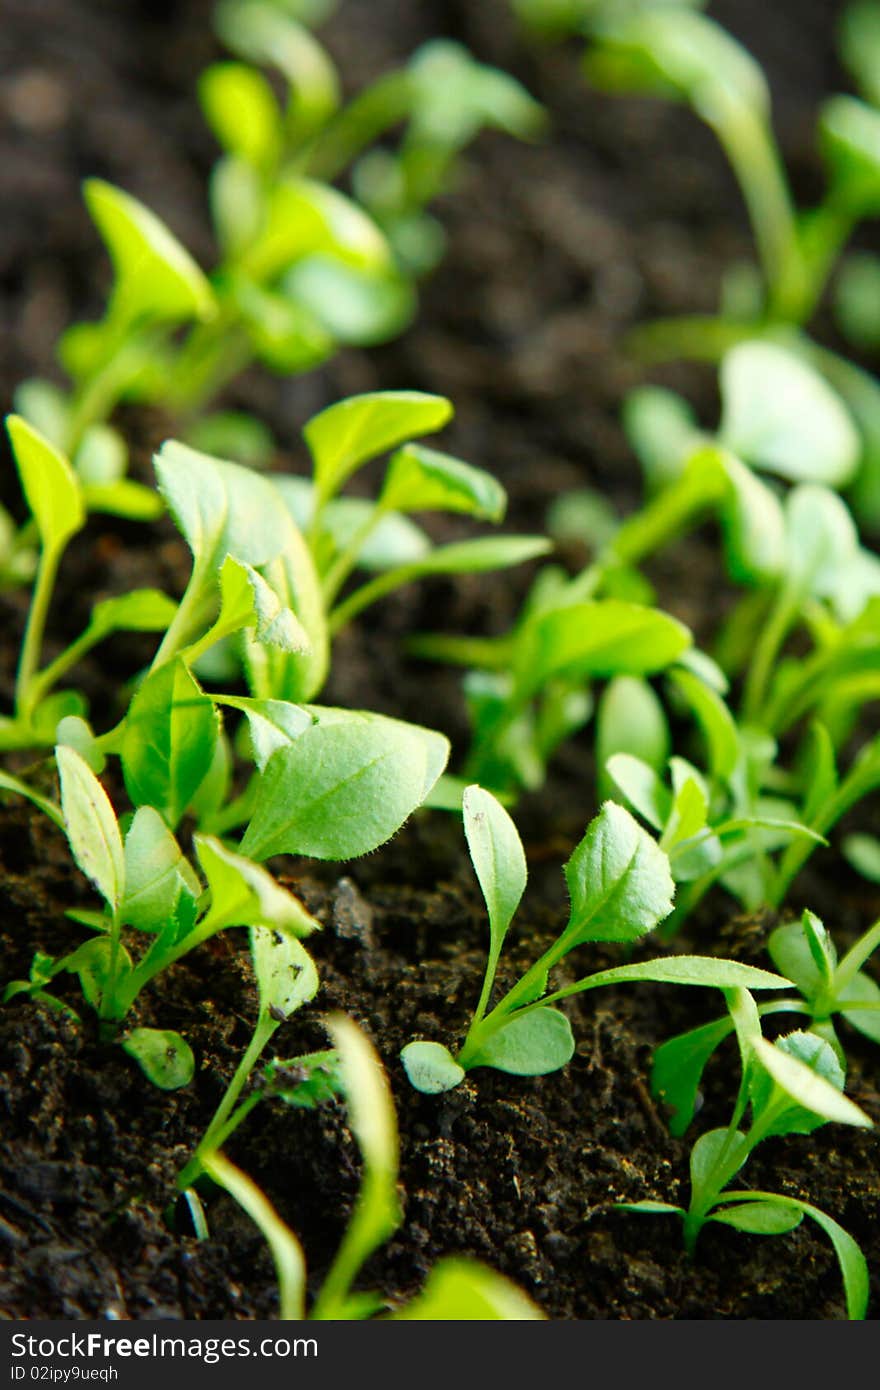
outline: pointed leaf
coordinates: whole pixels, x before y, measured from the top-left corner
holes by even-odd
[[[43,547],[51,551],[60,551],[85,522],[85,511],[80,483],[65,456],[21,416],[9,415],[6,422],[23,490],[38,530]]]
[[[417,444],[408,444],[395,452],[389,463],[380,500],[381,504],[389,509],[404,512],[428,510],[459,512],[489,521],[500,522],[504,516],[507,500],[505,491],[492,475],[448,455]]]
[[[71,747],[57,746],[56,752],[61,788],[61,801],[67,835],[78,866],[97,888],[112,911],[118,907],[125,890],[125,864],[123,844],[114,810],[105,791],[84,760]]]
[[[672,910],[674,887],[666,855],[626,810],[607,801],[564,868],[571,899],[571,913],[566,935],[571,934],[577,942],[592,940],[633,941],[655,928]]]
[[[319,987],[319,977],[312,959],[297,938],[266,927],[251,926],[250,935],[252,957],[259,995],[260,1013],[280,1022],[315,996]]]
[[[151,805],[159,811],[172,829],[176,827],[211,766],[219,733],[219,721],[211,700],[203,693],[183,662],[179,658],[159,666],[149,674],[134,696],[125,721],[121,746],[121,756],[126,788],[135,806]]]
[[[526,886],[527,868],[522,844],[512,819],[492,794],[476,785],[470,785],[465,791],[463,797],[464,828],[469,850],[488,911],[493,953],[497,956]]]
[[[303,431],[314,465],[314,475],[320,497],[325,500],[332,496],[361,464],[382,454],[406,440],[440,430],[454,413],[451,403],[445,398],[412,391],[386,391],[355,396],[334,404],[309,421]]]

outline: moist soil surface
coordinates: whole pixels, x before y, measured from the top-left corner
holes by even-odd
[[[673,1139],[647,1088],[652,1048],[670,1034],[714,1016],[717,995],[656,987],[598,992],[568,1004],[578,1051],[563,1073],[531,1080],[478,1070],[450,1095],[425,1098],[408,1087],[397,1053],[414,1036],[459,1041],[478,993],[488,933],[457,819],[425,812],[380,853],[344,866],[283,859],[273,866],[325,925],[312,944],[323,984],[315,1004],[278,1030],[275,1053],[289,1057],[326,1044],[320,1014],[341,1008],[367,1029],[388,1068],[400,1117],[402,1226],[365,1270],[363,1282],[395,1303],[414,1294],[439,1255],[475,1255],[517,1280],[551,1318],[841,1318],[841,1280],[830,1246],[810,1228],[770,1241],[709,1228],[694,1263],[685,1258],[676,1221],[615,1212],[619,1200],[687,1200],[687,1143]],[[551,497],[570,486],[600,486],[622,510],[638,498],[637,476],[616,418],[623,392],[645,375],[621,346],[628,327],[653,315],[712,309],[723,268],[750,248],[734,183],[710,137],[684,110],[590,94],[578,75],[577,48],[531,49],[516,35],[503,2],[345,0],[324,35],[353,89],[437,34],[450,36],[518,74],[551,110],[553,134],[539,147],[483,136],[439,210],[449,241],[446,260],[424,288],[419,322],[396,344],[368,353],[343,353],[326,371],[285,383],[251,372],[225,398],[264,416],[279,440],[282,467],[303,467],[297,432],[308,415],[344,393],[407,386],[450,395],[458,411],[443,446],[495,471],[511,494],[510,529],[537,530]],[[243,934],[227,933],[180,964],[141,1003],[136,1023],[182,1029],[199,1059],[194,1083],[175,1094],[152,1089],[119,1048],[99,1043],[94,1026],[28,1003],[0,1010],[0,1311],[5,1317],[270,1318],[277,1306],[271,1259],[251,1222],[224,1196],[206,1196],[210,1239],[196,1240],[182,1212],[167,1220],[176,1174],[196,1145],[248,1040],[255,1002]],[[171,4],[4,0],[0,268],[5,351],[0,367],[4,404],[25,375],[52,374],[52,345],[68,321],[97,312],[107,270],[78,196],[79,179],[99,173],[145,199],[208,264],[212,255],[203,191],[214,151],[193,97],[197,72],[217,55],[207,0]],[[431,584],[388,601],[339,640],[327,700],[411,717],[449,732],[460,755],[467,725],[457,675],[406,659],[400,639],[415,630],[504,631],[531,577],[518,574]],[[339,1104],[308,1112],[269,1102],[258,1107],[227,1148],[303,1239],[314,1289],[327,1271],[358,1187],[358,1156]],[[728,0],[710,7],[765,63],[775,92],[777,126],[800,197],[815,193],[814,106],[843,79],[829,54],[839,5],[812,0]],[[4,980],[25,974],[35,948],[59,953],[78,939],[64,911],[92,902],[58,832],[38,814],[11,802],[0,808],[0,956]],[[873,1269],[873,1316],[880,1305],[880,1184],[875,1136],[830,1125],[808,1138],[769,1141],[747,1169],[749,1184],[816,1201],[858,1238]],[[595,809],[588,739],[563,750],[543,790],[524,799],[517,813],[530,861],[530,884],[509,948],[504,985],[558,930],[566,907],[561,867]],[[51,638],[74,636],[95,596],[147,583],[180,587],[186,555],[169,527],[145,543],[144,531],[99,520],[72,546]],[[718,621],[715,538],[708,533],[658,561],[650,572],[664,605],[704,636]],[[816,856],[795,887],[791,907],[812,906],[846,941],[878,915],[879,901],[831,851]],[[767,965],[762,946],[774,918],[736,918],[722,894],[695,916],[685,946]],[[97,724],[115,715],[115,691],[144,658],[137,642],[120,642],[81,673]],[[722,1049],[707,1075],[698,1129],[727,1121],[736,1073],[735,1051]],[[879,1121],[876,1052],[850,1034],[848,1092]],[[678,366],[653,376],[686,391],[708,421],[716,407],[711,372]],[[126,413],[137,469],[147,476],[149,452],[174,426],[156,415]],[[24,600],[3,598],[0,685],[10,695]],[[585,972],[614,962],[613,953],[587,947],[577,963]],[[10,470],[4,471],[3,500],[16,497]]]

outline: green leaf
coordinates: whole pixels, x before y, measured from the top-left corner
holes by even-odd
[[[657,488],[673,481],[681,475],[686,459],[703,439],[692,407],[675,392],[656,386],[643,386],[627,394],[623,404],[622,423],[630,443],[641,463],[649,486]]]
[[[596,762],[600,772],[600,781],[606,788],[610,778],[607,766],[611,757],[619,753],[633,756],[658,773],[664,768],[671,749],[669,729],[664,709],[652,687],[641,678],[621,675],[611,680],[603,692],[598,705],[596,735]]]
[[[725,446],[748,462],[793,481],[816,482],[838,487],[853,477],[861,451],[859,436],[848,410],[822,376],[795,354],[774,344],[758,340],[735,346],[723,359],[721,370],[723,411],[719,437]]]
[[[880,839],[874,836],[861,833],[855,833],[844,837],[842,844],[842,852],[849,863],[862,877],[873,883],[880,883]]]
[[[327,618],[319,578],[312,555],[302,535],[276,492],[274,504],[279,511],[284,533],[284,548],[275,558],[261,568],[262,575],[285,607],[293,612],[307,635],[310,646],[307,652],[287,652],[245,638],[245,663],[248,683],[254,696],[265,699],[302,700],[312,699],[323,685],[329,663],[329,642]]]
[[[852,95],[838,95],[825,102],[820,112],[819,128],[822,151],[832,179],[835,200],[845,205],[853,219],[876,215],[880,208],[880,112]]]
[[[382,505],[392,510],[403,511],[438,510],[462,513],[493,522],[501,522],[506,509],[507,497],[503,488],[492,475],[450,456],[417,444],[408,444],[395,452],[389,463],[380,499]]]
[[[259,783],[256,811],[242,842],[242,852],[259,860],[284,852],[328,859],[346,859],[370,852],[391,837],[425,797],[446,763],[449,745],[441,735],[393,720],[356,714],[335,722],[320,723],[304,731],[291,746],[277,750],[269,759]]]
[[[152,632],[162,632],[171,624],[178,606],[167,595],[156,589],[139,589],[95,603],[91,616],[90,630],[102,638],[118,630]]]
[[[716,1208],[707,1219],[750,1234],[769,1235],[782,1235],[794,1229],[803,1221],[803,1213],[788,1206],[770,1201],[755,1201],[725,1208]]]
[[[739,758],[739,739],[736,723],[725,702],[717,693],[691,672],[678,668],[670,672],[670,680],[684,698],[697,720],[705,736],[709,754],[709,766],[713,776],[725,782],[731,776]]]
[[[201,453],[232,461],[251,468],[260,469],[268,467],[276,450],[276,446],[271,432],[262,420],[243,412],[230,410],[217,412],[197,418],[188,427],[184,442]],[[279,481],[277,474],[272,481],[277,485]]]
[[[807,1000],[813,1000],[825,984],[831,983],[836,962],[836,952],[825,928],[813,914],[805,913],[801,921],[784,924],[771,933],[768,944],[768,953],[779,971],[792,980]],[[821,953],[820,960],[815,959],[817,950]],[[809,918],[809,929],[805,924]]]
[[[177,658],[152,671],[137,690],[125,720],[120,751],[126,788],[135,806],[150,805],[158,810],[172,829],[176,827],[211,766],[219,733],[219,721],[212,702],[201,690],[181,659]]]
[[[178,1032],[148,1028],[137,1028],[130,1031],[122,1042],[123,1050],[136,1060],[149,1080],[162,1090],[175,1090],[192,1082],[195,1070],[195,1059],[189,1044]]]
[[[705,1066],[719,1045],[734,1030],[731,1018],[725,1017],[670,1039],[656,1050],[652,1062],[651,1085],[653,1094],[672,1108],[673,1113],[669,1121],[670,1132],[676,1137],[682,1136],[694,1118],[698,1089]]]
[[[382,571],[421,560],[432,548],[428,535],[409,518],[397,512],[389,512],[378,518],[370,534],[357,553],[358,567],[374,571]],[[338,497],[326,506],[321,517],[321,531],[327,535],[335,552],[345,551],[375,517],[376,503],[361,497]],[[310,480],[294,476],[274,474],[273,481],[283,497],[296,524],[303,530],[308,530],[314,513],[315,487]]]
[[[40,535],[44,549],[58,553],[85,523],[85,511],[80,484],[67,459],[44,437],[21,416],[9,415],[6,422],[24,494]]]
[[[638,813],[656,830],[662,831],[672,813],[673,796],[652,767],[642,760],[627,753],[619,752],[607,760],[606,769],[612,782]]]
[[[826,488],[812,485],[802,485],[792,490],[786,501],[786,521],[789,539],[788,576],[798,595],[828,596],[835,592],[858,551],[858,535],[852,517],[842,500]]]
[[[569,1021],[565,1015],[552,1008],[540,1007],[518,1015],[514,1013],[510,1020],[490,1036],[468,1062],[468,1068],[488,1066],[509,1074],[527,1076],[544,1075],[560,1069],[570,1061],[574,1053],[575,1044]]]
[[[60,963],[60,967],[78,976],[84,998],[93,1009],[100,1011],[106,997],[114,961],[114,987],[118,991],[125,977],[131,974],[132,968],[131,957],[123,946],[118,946],[114,954],[112,942],[106,935],[85,943]]]
[[[724,467],[729,489],[720,509],[728,570],[736,582],[763,584],[779,576],[784,570],[788,552],[785,518],[781,503],[773,489],[757,477],[753,471],[730,454],[724,454]]]
[[[868,98],[876,106],[880,106],[880,7],[875,0],[851,0],[842,13],[838,28],[838,33],[841,57]]]
[[[243,697],[223,696],[218,702],[242,711],[247,718],[255,764],[261,773],[274,752],[293,743],[302,733],[316,722],[314,715],[301,706],[290,702],[277,700],[261,700]]]
[[[451,403],[445,398],[412,391],[387,391],[354,396],[334,404],[310,420],[304,428],[303,434],[313,459],[315,480],[321,501],[328,500],[363,463],[384,453],[410,438],[435,432],[448,422],[454,412]]]
[[[671,664],[691,645],[691,634],[680,622],[658,610],[617,600],[608,599],[564,606],[541,616],[528,627],[533,641],[523,652],[520,677],[529,688],[538,688],[554,675],[574,677],[653,674]]]
[[[283,293],[301,310],[310,314],[334,343],[359,346],[373,346],[399,336],[412,320],[417,306],[416,293],[412,283],[393,268],[365,269],[345,264],[331,255],[312,254],[290,267],[282,281]]]
[[[792,983],[779,975],[732,961],[705,957],[681,955],[616,967],[594,974],[556,991],[545,1000],[548,1004],[604,985],[637,982],[649,982],[731,989],[741,987],[748,990],[783,989]]]
[[[464,828],[470,854],[488,910],[491,939],[491,954],[496,961],[503,942],[526,886],[527,866],[521,841],[512,819],[492,794],[476,785],[466,787],[463,797]]]
[[[546,554],[551,547],[543,537],[489,536],[437,547],[422,559],[401,568],[397,573],[409,580],[436,574],[482,573],[514,567]]]
[[[84,183],[84,195],[90,213],[109,251],[116,274],[113,312],[130,321],[142,317],[152,321],[210,318],[216,311],[216,301],[207,279],[182,245],[153,213],[135,198],[102,180],[92,178]]]
[[[565,876],[571,898],[571,913],[565,936],[572,935],[576,943],[592,940],[634,941],[655,928],[672,910],[674,887],[666,855],[625,809],[607,801],[565,866]]]
[[[83,490],[85,503],[89,513],[104,513],[129,520],[142,521],[155,521],[164,514],[164,504],[162,498],[155,490],[124,477],[117,482],[104,484],[85,484]]]
[[[638,1202],[615,1203],[615,1209],[636,1213],[649,1214],[674,1214],[682,1217],[687,1214],[683,1208],[665,1202],[650,1200],[643,1200]]]
[[[279,885],[267,871],[244,856],[229,849],[213,836],[195,835],[194,844],[211,896],[210,908],[199,929],[217,931],[230,926],[246,926],[270,928],[289,936],[304,937],[321,926],[306,910],[297,898]]]
[[[117,909],[125,891],[125,861],[123,844],[114,810],[105,791],[84,760],[72,748],[60,745],[55,749],[61,788],[61,801],[66,831],[76,864],[97,888],[112,910]]]
[[[33,426],[43,436],[58,449],[63,449],[69,428],[70,407],[67,395],[57,385],[42,378],[30,378],[21,383],[15,390],[13,398],[15,411]]]
[[[766,1075],[758,1075],[752,1083],[752,1101],[755,1121],[759,1122],[765,1111],[775,1104],[781,1094],[794,1103],[783,1108],[770,1129],[768,1134],[809,1133],[829,1120],[865,1128],[872,1128],[872,1122],[863,1111],[843,1094],[844,1075],[834,1051],[828,1043],[812,1034],[795,1031],[772,1045],[762,1038],[754,1043],[755,1057]]]
[[[454,1089],[464,1078],[466,1073],[446,1048],[439,1043],[428,1041],[414,1041],[405,1046],[400,1054],[408,1079],[415,1089],[426,1094],[438,1094]]]
[[[455,1320],[540,1320],[544,1316],[519,1288],[507,1279],[474,1260],[457,1258],[444,1258],[434,1265],[421,1292],[405,1307],[391,1316],[397,1320]]]
[[[84,432],[73,459],[73,467],[83,485],[110,486],[124,478],[128,461],[128,452],[124,439],[117,430],[103,422],[90,425]]]
[[[242,249],[237,259],[237,268],[246,279],[265,285],[278,278],[295,263],[315,254],[326,254],[350,266],[375,273],[388,272],[394,267],[389,244],[377,225],[357,203],[334,188],[313,180],[286,175],[270,186],[259,231]]]
[[[282,115],[270,83],[256,68],[235,62],[214,63],[201,73],[198,84],[199,97],[206,119],[220,145],[229,152],[260,168],[271,168],[281,152],[283,130]]]
[[[249,469],[202,454],[176,441],[165,442],[154,460],[160,490],[195,559],[206,570],[218,572],[228,553],[243,563],[259,567],[271,561],[284,550],[288,537],[289,518],[277,492],[269,481]]]
[[[850,1026],[873,1041],[880,1043],[880,988],[875,981],[860,971],[855,974],[838,996],[838,1006],[842,1016]],[[866,1004],[872,1008],[846,1008],[848,1003]]]
[[[694,1144],[690,1156],[690,1174],[692,1189],[691,1206],[699,1205],[705,1194],[715,1191],[719,1172],[719,1164],[723,1169],[726,1183],[746,1161],[750,1151],[746,1136],[738,1131],[732,1134],[726,1129],[718,1128],[701,1135]]]
[[[295,1010],[314,997],[320,987],[318,973],[310,956],[297,938],[266,927],[252,925],[250,931],[251,952],[259,995],[260,1014],[277,1022],[290,1017]]]
[[[125,838],[124,848],[125,866],[125,894],[119,909],[120,921],[138,929],[154,932],[161,932],[175,912],[178,899],[183,891],[195,899],[201,894],[201,885],[171,832],[159,814],[153,807],[146,805],[137,808]]]
[[[254,568],[228,555],[221,566],[219,578],[221,599],[221,610],[213,630],[218,637],[247,628],[253,628],[255,641],[293,653],[306,653],[311,650],[307,633],[292,610],[284,605],[276,592]]]
[[[67,715],[58,721],[55,733],[56,744],[72,747],[83,759],[95,775],[100,777],[106,766],[106,758],[90,725],[78,715]]]

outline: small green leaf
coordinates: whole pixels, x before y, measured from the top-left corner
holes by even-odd
[[[370,719],[355,715],[351,719],[317,724],[303,732],[291,746],[277,750],[269,759],[258,786],[257,808],[242,842],[242,852],[260,860],[282,852],[328,859],[345,859],[369,852],[389,839],[424,799],[445,764],[449,745],[441,735],[376,716]],[[298,789],[292,801],[290,787]]]
[[[320,987],[318,973],[310,956],[297,938],[266,927],[252,925],[250,931],[251,952],[259,995],[260,1014],[278,1022],[289,1017],[297,1009],[314,997]]]
[[[90,426],[84,431],[79,445],[73,458],[73,467],[83,486],[112,486],[124,478],[128,462],[128,452],[124,439],[117,430],[105,423],[99,422]]]
[[[875,216],[880,209],[880,112],[858,98],[847,95],[838,95],[827,101],[821,109],[819,123],[822,151],[833,181],[835,199],[845,205],[854,219]]]
[[[512,819],[492,794],[476,785],[466,787],[463,797],[464,828],[470,854],[488,910],[493,955],[496,959],[526,886],[527,866],[521,841]]]
[[[747,1233],[763,1235],[782,1235],[794,1229],[803,1221],[803,1213],[794,1208],[770,1201],[756,1201],[723,1208],[716,1208],[707,1219]]]
[[[219,733],[219,721],[211,700],[203,693],[180,658],[162,664],[150,673],[136,692],[125,720],[120,751],[126,788],[135,806],[150,805],[158,810],[172,829],[176,827],[211,766]]]
[[[653,1094],[672,1108],[673,1113],[669,1121],[670,1132],[676,1137],[682,1136],[694,1118],[698,1089],[705,1066],[719,1045],[733,1030],[733,1021],[725,1017],[670,1039],[656,1050],[652,1063],[651,1086]]]
[[[165,507],[162,498],[154,489],[124,477],[116,482],[104,484],[93,483],[85,484],[83,490],[86,507],[89,513],[103,513],[134,521],[154,521],[163,515]]]
[[[837,960],[835,948],[823,924],[811,913],[805,912],[801,921],[781,925],[770,934],[768,952],[778,970],[792,980],[807,1000],[813,1000],[824,985],[831,985]]]
[[[148,1028],[135,1028],[128,1033],[122,1043],[123,1050],[136,1060],[149,1080],[162,1090],[175,1090],[192,1082],[195,1070],[195,1059],[189,1044],[178,1032]]]
[[[160,490],[195,559],[206,570],[218,572],[228,553],[243,563],[259,567],[271,561],[284,550],[287,539],[289,518],[279,496],[269,480],[244,467],[202,454],[176,441],[165,442],[154,460]]]
[[[90,623],[91,631],[103,637],[119,630],[129,631],[162,632],[169,626],[177,610],[177,605],[166,595],[157,589],[141,589],[97,602],[93,608]]]
[[[402,1309],[391,1316],[394,1320],[443,1320],[541,1320],[544,1315],[516,1285],[482,1264],[470,1259],[444,1258],[434,1265],[421,1292]]]
[[[795,1032],[772,1044],[763,1039],[754,1043],[755,1056],[766,1074],[755,1079],[752,1089],[753,1107],[756,1119],[774,1102],[774,1094],[782,1093],[795,1103],[783,1110],[770,1130],[769,1134],[808,1133],[829,1120],[869,1129],[873,1124],[863,1111],[843,1094],[844,1075],[834,1052],[828,1043],[812,1034]]]
[[[270,83],[256,68],[235,62],[223,62],[211,65],[200,74],[198,85],[199,98],[208,123],[220,145],[229,152],[260,168],[271,168],[281,151],[283,126],[281,112]]]
[[[439,1094],[453,1089],[465,1078],[465,1072],[446,1048],[439,1043],[428,1041],[414,1041],[405,1046],[400,1054],[408,1079],[415,1089],[426,1094]]]
[[[592,940],[634,941],[655,928],[672,910],[674,887],[666,855],[625,809],[607,801],[564,868],[571,899],[571,913],[566,935],[571,934],[577,942]]]
[[[858,552],[858,535],[852,518],[844,502],[827,488],[811,485],[802,485],[792,490],[786,501],[786,518],[789,540],[788,577],[799,596],[832,596]]]
[[[57,744],[73,748],[83,759],[95,775],[100,777],[106,765],[106,758],[90,725],[79,715],[67,715],[58,722],[55,734]]]
[[[736,723],[723,699],[703,681],[689,671],[678,668],[670,672],[670,680],[682,695],[696,718],[705,736],[709,752],[709,765],[713,776],[725,781],[731,776],[739,757],[739,739]]]
[[[702,440],[697,420],[692,408],[684,399],[672,391],[656,386],[644,386],[631,391],[624,400],[622,422],[629,441],[642,465],[647,482],[654,489],[673,481],[681,475],[686,460]]]
[[[737,962],[714,958],[681,955],[615,967],[584,978],[571,985],[562,987],[547,998],[548,1003],[609,984],[640,982],[670,983],[680,985],[714,987],[725,989],[741,988],[749,990],[783,989],[792,983],[782,976]]]
[[[143,317],[153,321],[211,317],[216,311],[216,302],[209,283],[189,254],[161,221],[139,201],[121,190],[99,179],[88,179],[84,185],[84,195],[90,213],[108,249],[115,268],[114,312],[128,321]]]
[[[560,607],[540,617],[530,627],[534,646],[524,651],[522,677],[528,688],[537,688],[554,675],[573,677],[653,674],[671,664],[691,645],[691,634],[680,622],[658,610],[616,600],[608,599]]]
[[[287,701],[224,696],[218,702],[242,711],[247,718],[254,760],[258,769],[262,772],[272,754],[280,748],[287,747],[316,722],[314,716],[302,706]]]
[[[105,791],[82,757],[70,747],[60,745],[55,749],[61,787],[61,801],[67,835],[77,865],[97,888],[112,910],[117,909],[125,890],[125,861],[123,844],[114,810]]]
[[[850,1026],[873,1041],[880,1043],[880,985],[859,970],[839,994],[837,1002],[842,1016]],[[870,1005],[870,1008],[846,1008],[847,1004],[857,1004]]]
[[[852,479],[861,451],[858,433],[847,409],[822,376],[795,354],[774,344],[757,340],[734,347],[723,359],[721,370],[723,413],[719,436],[728,449],[750,463],[793,481],[818,482],[837,487]]]
[[[464,513],[487,521],[500,522],[505,514],[507,500],[505,491],[492,475],[450,456],[417,444],[408,444],[395,452],[389,463],[380,500],[381,504],[391,510],[403,511],[438,510]]]
[[[600,699],[597,714],[596,741],[596,762],[600,772],[600,780],[606,787],[610,776],[606,766],[613,755],[621,753],[633,756],[659,773],[664,766],[671,750],[668,724],[662,704],[651,686],[640,678],[622,675],[609,681]]]
[[[653,768],[639,758],[620,751],[607,760],[606,769],[611,781],[638,813],[656,830],[662,831],[672,814],[673,798],[671,793]]]
[[[468,1068],[488,1066],[509,1074],[528,1076],[544,1075],[559,1070],[571,1060],[575,1045],[569,1021],[565,1015],[552,1008],[541,1007],[519,1015],[514,1013],[508,1022],[491,1035],[468,1062]]]
[[[221,610],[213,630],[220,637],[245,628],[253,628],[255,640],[283,651],[302,654],[310,651],[310,642],[307,634],[292,610],[284,605],[278,595],[254,568],[228,555],[221,566],[219,578],[221,599]]]
[[[730,454],[725,454],[724,467],[728,485],[728,492],[720,507],[727,565],[732,578],[739,583],[764,583],[777,577],[783,572],[788,552],[785,518],[781,502],[771,487],[757,477],[751,469]]]
[[[302,431],[313,459],[316,484],[320,498],[325,501],[334,494],[360,465],[408,439],[437,431],[449,421],[453,412],[452,404],[445,398],[412,391],[387,391],[354,396],[334,404],[310,420]]]
[[[842,852],[849,863],[862,877],[873,883],[880,883],[880,839],[874,836],[861,833],[854,833],[845,837],[842,843]]]
[[[726,1129],[718,1128],[701,1135],[694,1144],[690,1156],[690,1173],[692,1188],[692,1205],[699,1203],[704,1193],[713,1191],[719,1166],[723,1165],[726,1182],[746,1161],[750,1152],[746,1136],[740,1132],[731,1133]]]
[[[158,812],[151,806],[145,805],[137,808],[125,838],[125,894],[119,909],[120,921],[138,929],[154,932],[161,932],[174,913],[181,892],[187,892],[194,900],[201,894],[201,885],[171,832]]]
[[[85,511],[80,484],[68,461],[63,454],[22,417],[10,414],[6,422],[23,490],[38,530],[44,549],[58,553],[85,523]]]
[[[216,931],[232,926],[247,926],[273,928],[286,936],[304,937],[321,926],[306,910],[297,898],[279,885],[267,871],[244,856],[229,849],[213,836],[195,835],[194,842],[200,865],[205,875],[211,896],[210,910],[199,927]]]

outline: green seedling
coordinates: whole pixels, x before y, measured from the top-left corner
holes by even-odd
[[[516,1075],[543,1075],[565,1067],[574,1053],[574,1041],[568,1017],[552,1006],[574,995],[605,985],[639,981],[725,987],[741,985],[757,989],[783,988],[785,978],[728,961],[682,956],[623,965],[585,977],[553,991],[549,984],[549,973],[577,947],[590,942],[611,941],[632,945],[653,930],[671,912],[674,886],[666,854],[623,808],[607,801],[564,868],[571,901],[569,921],[556,940],[491,1009],[490,1005],[504,940],[525,889],[527,873],[524,851],[512,820],[490,792],[473,785],[464,794],[464,822],[470,853],[489,915],[490,949],[481,995],[462,1048],[454,1055],[436,1041],[415,1041],[404,1047],[402,1057],[409,1079],[417,1089],[433,1094],[454,1088],[474,1067],[487,1066]]]
[[[730,1185],[759,1143],[769,1138],[795,1134],[809,1134],[829,1120],[869,1129],[873,1122],[844,1093],[844,1073],[833,1047],[813,1033],[794,1032],[772,1044],[762,1038],[758,1011],[746,989],[729,991],[728,1003],[740,1046],[742,1079],[730,1126],[710,1131],[695,1141],[690,1157],[691,1195],[688,1209],[657,1201],[619,1204],[623,1210],[653,1214],[672,1213],[682,1218],[686,1246],[691,1255],[706,1224],[715,1223],[752,1234],[781,1235],[795,1228],[808,1215],[831,1240],[843,1277],[848,1318],[865,1318],[869,1291],[867,1265],[858,1244],[831,1216],[803,1199],[757,1190],[731,1190]],[[748,1108],[752,1108],[748,1129],[740,1129]]]
[[[81,695],[74,691],[55,692],[55,686],[92,648],[120,630],[153,632],[164,630],[174,617],[175,603],[154,589],[139,590],[95,604],[87,629],[46,667],[41,664],[46,625],[56,585],[59,568],[69,543],[86,523],[89,493],[67,459],[42,434],[21,417],[13,414],[6,419],[20,481],[31,516],[24,529],[32,537],[36,562],[31,600],[16,674],[14,715],[0,717],[0,749],[53,744],[59,720],[81,717],[87,708]]]
[[[770,99],[765,78],[750,54],[711,19],[676,5],[638,5],[633,13],[600,10],[590,21],[591,42],[586,59],[587,74],[596,85],[610,91],[636,91],[684,101],[716,132],[739,181],[752,222],[760,273],[750,266],[733,266],[726,279],[719,316],[662,321],[644,326],[633,336],[633,347],[654,361],[682,355],[715,361],[734,345],[759,335],[795,348],[843,395],[860,433],[860,470],[852,491],[858,513],[874,527],[880,510],[880,390],[875,378],[838,355],[815,346],[802,331],[820,302],[840,256],[855,227],[880,210],[880,163],[877,152],[880,124],[875,83],[877,10],[871,2],[846,10],[841,28],[841,52],[865,98],[838,95],[825,102],[818,116],[818,138],[826,170],[827,192],[818,207],[797,210],[771,126]],[[855,342],[859,339],[858,316],[847,312],[854,299],[843,274],[840,293],[844,324],[856,317]],[[852,285],[864,284],[864,263],[855,260]]]
[[[168,227],[132,195],[97,178],[84,185],[86,204],[113,264],[113,286],[104,319],[68,328],[59,345],[59,358],[73,385],[67,393],[41,379],[24,384],[16,406],[104,492],[102,507],[125,513],[156,500],[124,478],[125,446],[107,421],[119,400],[152,401],[186,421],[194,445],[250,463],[265,464],[275,447],[264,426],[234,411],[196,420],[226,384],[254,361],[283,376],[311,371],[344,345],[380,343],[398,334],[414,316],[417,276],[434,266],[442,253],[444,234],[425,206],[453,180],[460,152],[484,126],[502,129],[518,138],[533,139],[543,127],[543,111],[510,76],[479,64],[459,45],[443,40],[424,46],[403,69],[388,74],[341,107],[339,77],[325,49],[292,11],[262,0],[226,0],[217,9],[217,30],[238,59],[214,64],[201,75],[198,96],[222,154],[210,178],[210,203],[221,261],[207,277]],[[388,130],[402,124],[405,132],[395,153],[383,143]],[[284,88],[283,104],[262,68],[274,68]],[[332,181],[350,172],[354,197],[338,191]]]
[[[382,1312],[386,1300],[374,1293],[357,1291],[353,1287],[367,1259],[393,1234],[403,1219],[397,1192],[398,1144],[396,1119],[388,1081],[373,1048],[359,1028],[339,1014],[326,1021],[339,1057],[342,1090],[348,1106],[350,1126],[360,1150],[363,1167],[360,1189],[341,1245],[310,1310],[306,1306],[306,1263],[299,1241],[256,1185],[217,1150],[204,1155],[205,1171],[240,1204],[262,1232],[272,1253],[278,1278],[280,1319],[362,1320]],[[477,1261],[453,1258],[439,1261],[429,1275],[424,1290],[408,1304],[391,1312],[391,1318],[426,1320],[497,1319],[528,1320],[541,1318],[540,1312],[518,1288]]]
[[[97,1014],[105,1041],[119,1040],[155,1083],[169,1090],[190,1082],[195,1064],[190,1048],[179,1034],[142,1027],[124,1033],[125,1021],[142,990],[190,951],[229,927],[251,926],[253,951],[263,989],[284,990],[289,1009],[313,996],[317,988],[316,971],[300,940],[318,925],[294,896],[279,886],[265,870],[206,835],[194,841],[204,885],[156,809],[143,805],[135,813],[124,836],[108,796],[84,759],[72,747],[58,746],[57,755],[64,825],[75,862],[103,898],[103,910],[71,914],[94,933],[91,939],[68,955],[55,959],[38,954],[29,981],[13,981],[5,990],[4,1001],[26,993],[52,1000],[45,987],[64,971],[78,976],[85,1001]]]
[[[839,961],[834,943],[821,921],[807,910],[799,921],[778,926],[769,936],[768,951],[775,967],[796,985],[799,995],[775,1000],[758,1008],[759,1016],[785,1012],[805,1015],[807,1028],[832,1046],[841,1064],[845,1066],[845,1055],[835,1029],[835,1021],[841,1019],[871,1041],[880,1042],[880,988],[862,968],[880,944],[880,927],[875,923]],[[652,1091],[672,1109],[671,1131],[678,1136],[684,1133],[694,1118],[702,1075],[715,1050],[734,1030],[734,1020],[728,1016],[668,1040],[655,1053],[652,1075]]]

